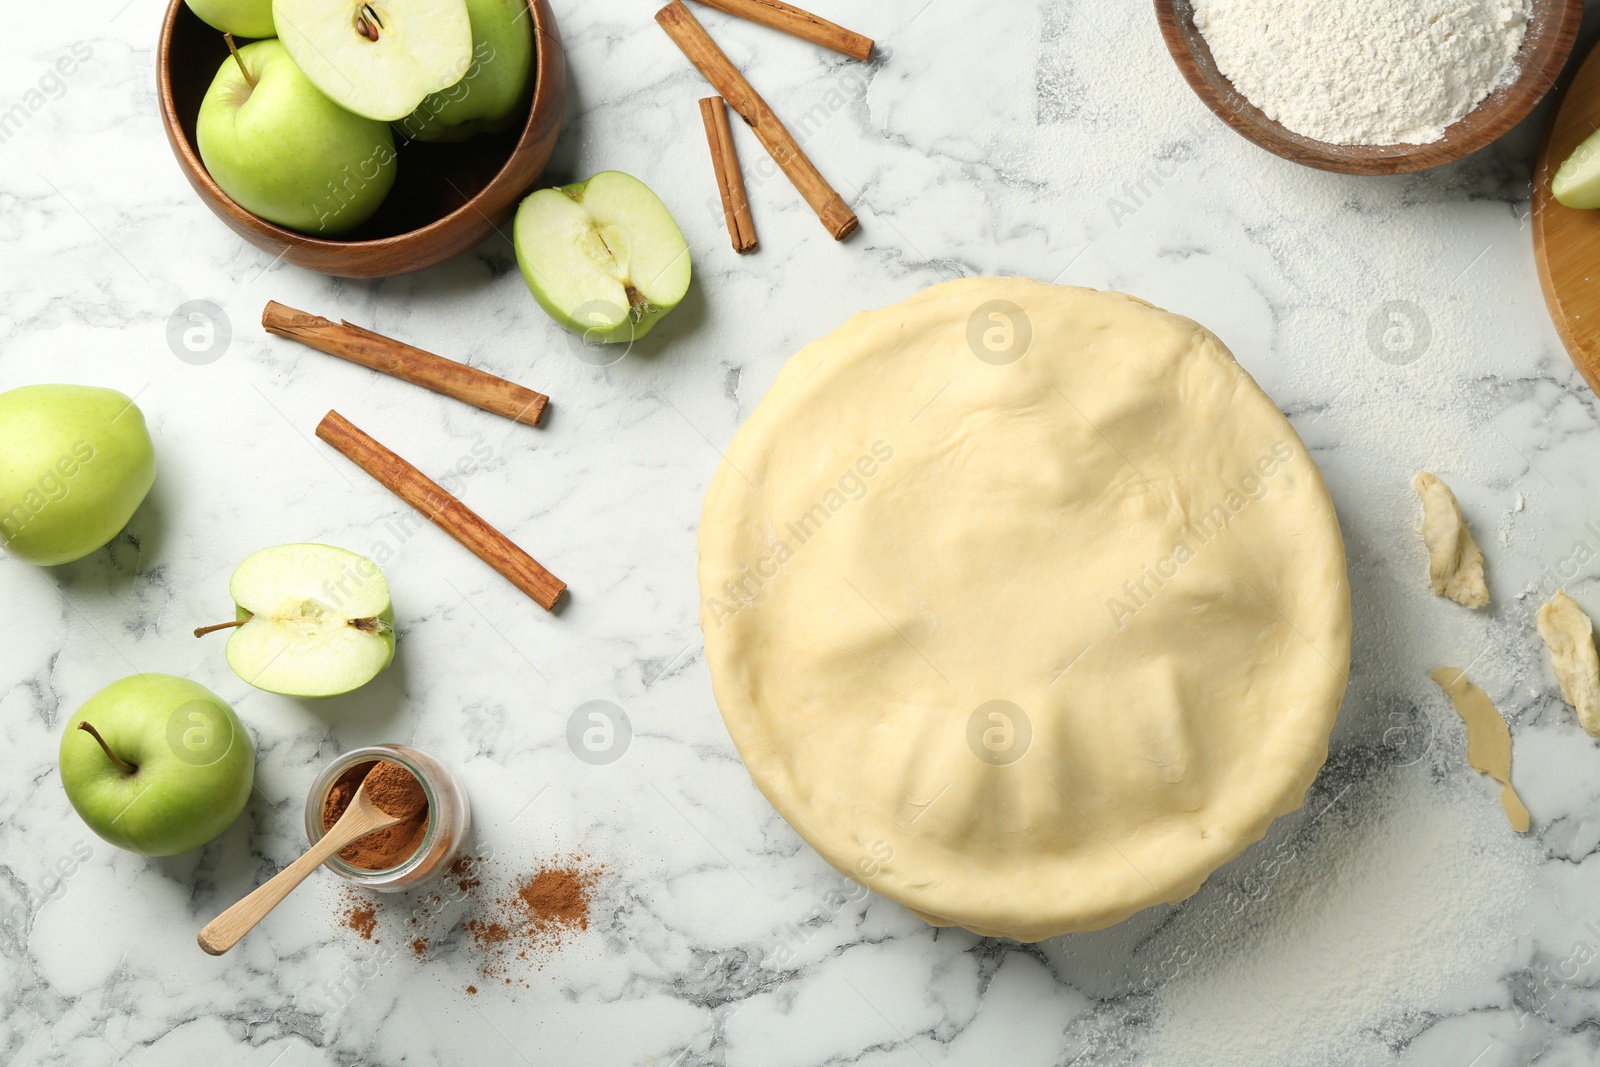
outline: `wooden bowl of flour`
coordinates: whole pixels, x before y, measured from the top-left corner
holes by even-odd
[[[1206,40],[1194,23],[1193,0],[1155,0],[1156,15],[1169,52],[1192,89],[1217,116],[1251,142],[1284,158],[1316,169],[1353,174],[1392,174],[1419,171],[1457,160],[1493,142],[1522,120],[1555,85],[1574,44],[1582,14],[1583,0],[1532,0],[1530,18],[1515,64],[1517,73],[1446,130],[1443,139],[1428,144],[1338,145],[1313,139],[1282,126],[1245,98],[1218,69]]]

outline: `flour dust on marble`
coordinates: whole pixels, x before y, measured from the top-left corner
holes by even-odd
[[[1386,779],[1361,782],[1317,821],[1303,847],[1304,861],[1287,860],[1249,908],[1232,915],[1205,899],[1184,914],[1185,938],[1205,934],[1205,951],[1155,995],[1146,1052],[1152,1061],[1187,1067],[1314,1067],[1323,1063],[1388,1064],[1395,1049],[1427,1027],[1429,1017],[1511,998],[1499,980],[1514,969],[1515,930],[1535,884],[1534,850],[1508,830],[1501,812],[1466,790],[1453,766],[1440,781],[1428,766],[1420,763]]]

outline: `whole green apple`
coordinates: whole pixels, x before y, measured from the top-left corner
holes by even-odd
[[[353,114],[331,101],[300,71],[279,40],[255,41],[224,61],[201,103],[196,126],[197,147],[210,176],[235,202],[264,220],[308,234],[331,237],[348,233],[373,215],[394,183],[397,169],[393,138],[388,124]]]
[[[514,123],[532,85],[533,55],[532,21],[525,0],[466,0],[474,44],[472,63],[462,81],[427,96],[412,114],[396,123],[403,137],[426,142],[455,142],[482,132],[499,132]]]
[[[0,393],[0,540],[11,557],[47,567],[80,559],[109,543],[127,523],[149,491],[155,476],[155,451],[141,412],[129,397],[110,389],[72,385],[33,385]]]
[[[241,813],[253,786],[254,752],[250,737],[232,709],[211,691],[184,678],[163,674],[139,674],[112,683],[87,701],[68,723],[58,752],[61,781],[71,804],[90,829],[114,846],[151,856],[172,855],[200,847],[225,830]]]
[[[186,0],[188,7],[204,22],[221,32],[254,39],[276,37],[271,0]]]

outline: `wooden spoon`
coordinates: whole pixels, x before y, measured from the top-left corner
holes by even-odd
[[[334,826],[300,858],[214,919],[198,935],[198,944],[207,954],[218,955],[225,953],[256,925],[315,869],[320,866],[331,856],[358,839],[402,822],[403,817],[388,814],[371,802],[366,793],[366,783],[364,779],[354,798]]]

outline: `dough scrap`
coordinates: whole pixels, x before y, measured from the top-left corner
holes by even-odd
[[[1552,599],[1541,606],[1537,616],[1537,629],[1547,646],[1551,664],[1565,699],[1576,711],[1581,725],[1589,735],[1600,737],[1600,659],[1595,646],[1593,624],[1588,615],[1562,590],[1558,590]]]
[[[701,620],[717,704],[753,780],[793,828],[835,868],[934,923],[1029,941],[1111,925],[1150,905],[1181,900],[1300,802],[1322,763],[1347,680],[1351,618],[1345,557],[1336,514],[1315,464],[1288,421],[1214,336],[1194,322],[1123,295],[1014,279],[965,279],[927,289],[901,304],[861,314],[793,357],[730,445],[708,492],[699,534]]]
[[[1472,767],[1501,783],[1500,800],[1513,830],[1523,834],[1530,829],[1530,815],[1511,783],[1511,736],[1504,718],[1482,689],[1470,683],[1461,668],[1441,667],[1431,672],[1430,677],[1448,696],[1466,728],[1467,760]]]
[[[1430,472],[1418,472],[1413,481],[1423,506],[1422,536],[1429,553],[1429,577],[1433,591],[1469,608],[1476,609],[1488,606],[1489,596],[1485,580],[1483,555],[1463,517],[1457,499],[1447,485]]]

